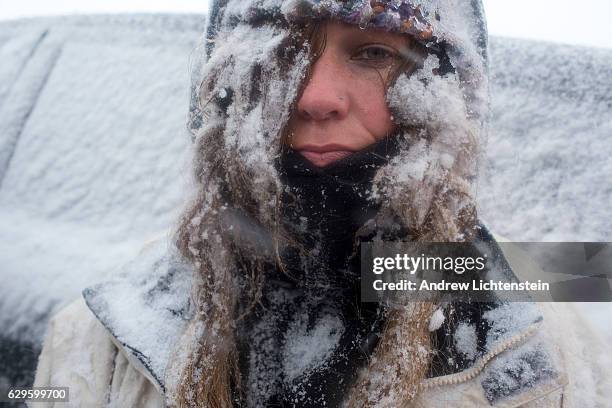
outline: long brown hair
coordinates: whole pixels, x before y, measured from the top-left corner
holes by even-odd
[[[167,371],[176,377],[168,383],[170,404],[185,407],[228,408],[233,406],[232,388],[241,389],[241,381],[234,330],[236,322],[249,312],[257,301],[265,284],[263,271],[272,262],[283,269],[279,254],[279,242],[285,240],[280,221],[281,185],[277,178],[253,187],[251,170],[236,159],[240,154],[224,143],[222,126],[212,126],[195,141],[194,175],[198,186],[197,198],[183,216],[177,232],[177,245],[182,255],[194,265],[193,301],[196,313],[176,350],[176,354]],[[414,399],[429,367],[431,345],[427,322],[436,307],[433,303],[420,302],[388,309],[381,339],[368,362],[349,391],[344,403],[349,407],[367,407],[386,400],[389,407],[404,406]],[[395,199],[384,202],[377,218],[398,220],[409,228],[411,239],[425,241],[455,241],[459,235],[467,239],[475,221],[475,206],[465,206],[456,217],[448,208],[454,204],[458,195],[469,195],[466,185],[469,172],[462,172],[460,168],[466,161],[456,160],[457,171],[446,176],[446,187],[436,186],[432,194],[432,204],[422,216],[422,210],[414,208],[414,192],[396,184],[389,169],[382,169],[374,180],[380,191],[394,191]],[[311,68],[325,46],[324,29],[316,22],[303,27],[298,37],[304,46],[310,45]],[[216,79],[212,76],[201,83],[198,98],[208,102]],[[392,81],[408,70],[414,69],[414,61],[407,61],[397,69]],[[238,300],[246,288],[249,307],[240,314]],[[277,152],[282,153],[281,139],[287,135],[284,130],[278,139]],[[468,144],[464,153],[471,153],[475,147]],[[260,73],[260,82],[265,83],[265,73]],[[415,129],[402,129],[413,134]],[[265,95],[265,87],[258,90]],[[290,109],[294,109],[295,98]]]

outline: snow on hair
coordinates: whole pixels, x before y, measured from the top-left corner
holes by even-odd
[[[216,34],[216,45],[208,60],[198,69],[191,126],[194,134],[194,175],[198,189],[194,203],[185,213],[177,233],[177,244],[182,253],[196,268],[192,299],[198,312],[181,340],[167,370],[168,403],[172,406],[232,407],[231,381],[240,386],[233,329],[237,316],[239,281],[246,278],[251,294],[251,302],[255,302],[263,283],[262,272],[268,262],[279,262],[280,218],[279,205],[283,187],[273,161],[280,155],[284,129],[312,60],[309,51],[308,35],[294,27],[269,25],[254,26],[240,22],[230,26],[221,26]],[[481,137],[482,116],[473,114],[472,101],[477,100],[466,88],[466,73],[459,70],[441,75],[435,74],[439,60],[431,55],[425,60],[423,68],[411,75],[400,74],[388,91],[388,102],[400,129],[403,148],[399,155],[377,173],[371,196],[383,206],[373,223],[382,228],[391,220],[405,227],[413,240],[460,241],[469,239],[476,221],[473,187]],[[429,343],[428,320],[436,306],[430,303],[420,303],[389,310],[382,338],[371,359],[347,397],[348,406],[399,406],[415,397],[429,361]],[[256,238],[239,241],[250,232]]]

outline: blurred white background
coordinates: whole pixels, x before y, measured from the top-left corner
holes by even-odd
[[[572,44],[612,48],[612,0],[582,0],[578,2],[572,0],[484,0],[491,34],[504,36],[533,39]],[[208,7],[208,0],[107,0],[103,1],[63,0],[46,1],[42,0],[0,0],[0,20],[24,17],[65,14],[138,12],[205,13]]]

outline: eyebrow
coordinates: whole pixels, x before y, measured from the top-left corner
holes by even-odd
[[[392,45],[397,48],[401,51],[410,49],[410,45],[414,40],[408,34],[390,33],[381,29],[371,29],[363,30],[359,30],[361,36],[359,40],[367,39],[369,41],[385,43]],[[358,41],[353,31],[349,36],[352,40]]]

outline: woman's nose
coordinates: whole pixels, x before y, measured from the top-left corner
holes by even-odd
[[[330,119],[341,119],[347,115],[349,108],[349,100],[344,83],[344,75],[339,64],[329,57],[325,51],[312,67],[311,74],[297,105],[298,112],[304,119],[318,121],[322,121]]]

